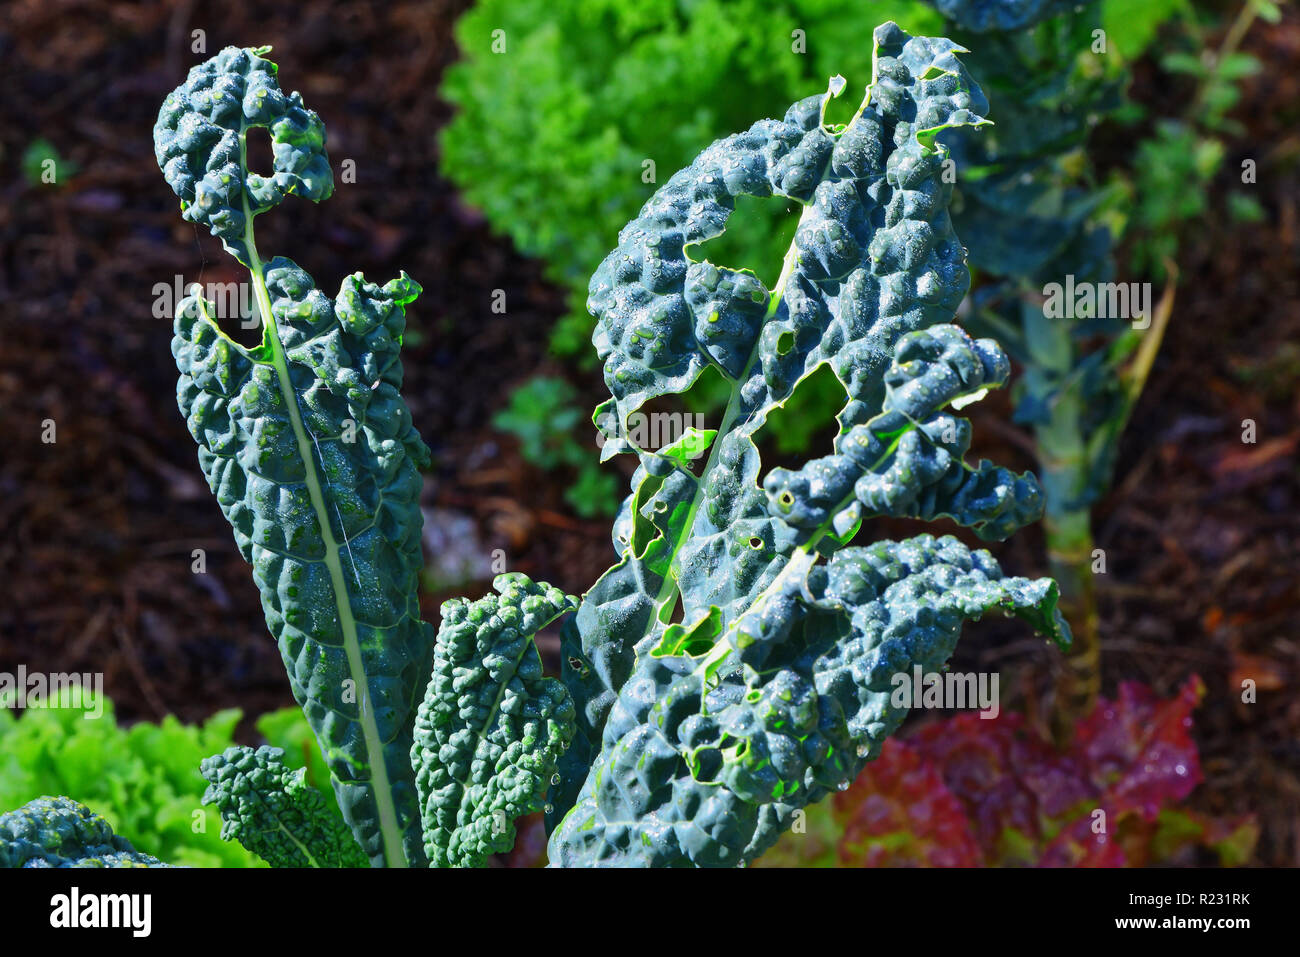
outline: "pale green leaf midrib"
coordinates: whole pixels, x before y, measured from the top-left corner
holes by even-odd
[[[283,822],[271,802],[263,797],[254,790],[253,795],[266,810],[273,819],[278,830],[288,838],[303,855],[307,862],[309,867],[317,868],[321,866],[309,847],[302,842]],[[286,789],[286,798],[288,793]]]
[[[244,184],[242,199],[245,221],[244,236],[255,295],[271,349],[271,359],[295,436],[299,455],[304,467],[304,478],[325,549],[324,562],[330,575],[349,673],[356,687],[358,716],[367,753],[372,794],[378,812],[385,864],[391,867],[408,867],[403,847],[402,835],[385,761],[384,744],[375,720],[361,651],[357,624],[353,614],[342,566],[340,548],[331,526],[323,487],[289,371],[287,357],[272,310],[262,264],[255,245],[252,214],[248,205],[247,188]],[[247,176],[245,127],[240,128],[241,167]]]

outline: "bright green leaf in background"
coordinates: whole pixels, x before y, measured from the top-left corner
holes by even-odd
[[[103,717],[89,720],[65,690],[57,708],[0,709],[0,811],[18,807],[44,795],[69,794],[104,817],[116,833],[130,841],[137,849],[172,864],[205,867],[264,866],[241,846],[220,839],[221,821],[215,809],[203,807],[202,797],[206,784],[199,770],[201,760],[230,746],[242,712],[232,709],[218,712],[199,725],[185,725],[171,715],[158,724],[141,722],[125,728],[117,722],[111,700],[92,697],[85,707],[92,711],[103,703]],[[258,729],[271,744],[285,748],[289,767],[308,767],[308,781],[327,790],[329,780],[318,746],[299,709],[293,708],[266,714],[258,722]]]

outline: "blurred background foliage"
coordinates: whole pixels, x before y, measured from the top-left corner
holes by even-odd
[[[220,710],[199,725],[187,725],[169,714],[160,723],[138,722],[126,728],[118,724],[112,700],[92,692],[77,693],[65,688],[52,700],[39,698],[20,711],[0,701],[0,808],[11,809],[46,795],[72,795],[108,820],[113,829],[139,849],[171,864],[196,867],[266,867],[265,863],[238,844],[220,839],[221,819],[215,809],[201,804],[206,784],[199,771],[200,761],[231,746],[243,712],[238,709]],[[256,722],[257,733],[270,745],[284,749],[286,765],[307,768],[307,781],[322,791],[340,817],[321,752],[300,709],[294,707],[263,714]]]

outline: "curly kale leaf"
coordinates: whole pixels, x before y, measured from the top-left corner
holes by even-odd
[[[209,783],[202,802],[216,806],[222,817],[222,839],[236,841],[275,867],[366,867],[369,862],[343,821],[337,817],[322,794],[305,782],[306,769],[291,770],[283,763],[284,751],[278,748],[233,746],[220,754],[204,759],[200,771]]]
[[[271,48],[245,49],[227,47],[214,57],[192,68],[187,78],[164,102],[154,129],[155,156],[167,182],[180,199],[184,219],[208,226],[233,256],[246,266],[251,266],[246,232],[255,216],[279,204],[286,195],[297,194],[319,202],[333,194],[333,178],[325,148],[325,128],[318,115],[304,106],[299,93],[283,94],[276,79],[277,65],[263,57]],[[247,170],[246,134],[251,128],[267,128],[272,142],[274,171],[269,177]]]
[[[42,797],[0,817],[0,868],[120,868],[169,866],[152,856],[135,850],[126,839],[116,835],[107,821],[84,806],[66,797]]]
[[[433,676],[417,716],[414,745],[411,752],[423,814],[425,849],[432,866],[481,866],[490,854],[509,851],[515,840],[515,818],[542,810],[542,801],[555,773],[556,761],[574,736],[576,711],[563,683],[545,676],[533,638],[537,631],[578,604],[576,599],[551,586],[534,583],[520,573],[498,575],[493,584],[498,593],[473,602],[457,599],[444,603],[434,658]]]
[[[269,628],[279,644],[291,686],[326,754],[340,806],[371,859],[404,855],[413,862],[421,859],[419,818],[409,760],[410,728],[431,661],[432,628],[419,618],[418,577],[421,565],[418,467],[429,459],[399,392],[402,374],[398,353],[405,308],[420,288],[405,275],[380,288],[352,275],[332,301],[315,288],[309,276],[286,259],[276,258],[265,269],[271,319],[262,347],[248,351],[224,335],[212,320],[212,303],[188,299],[176,316],[173,352],[180,372],[178,402],[199,448],[199,461],[259,586]]]
[[[263,264],[253,237],[252,219],[290,191],[321,199],[329,193],[319,120],[274,88],[274,67],[256,51],[228,49],[196,69],[163,106],[155,132],[159,160],[192,219],[202,215],[249,270],[263,326],[262,344],[248,350],[224,335],[213,320],[214,305],[200,296],[178,305],[172,349],[180,374],[177,400],[198,447],[201,466],[259,586],[268,625],[279,646],[294,693],[326,755],[341,810],[373,864],[423,864],[419,811],[409,757],[413,719],[432,659],[433,629],[420,619],[417,590],[421,561],[420,467],[430,460],[400,393],[403,375],[399,355],[407,306],[421,290],[406,274],[380,287],[350,275],[332,300],[318,289],[308,274],[281,256]],[[277,175],[267,180],[247,172],[242,141],[247,127],[269,124],[275,144]]]
[[[940,134],[955,127],[982,125],[986,102],[945,39],[912,38],[891,22],[876,30],[873,76],[866,99],[847,127],[828,129],[822,119],[830,94],[797,102],[784,116],[713,144],[655,194],[592,279],[589,307],[599,321],[594,340],[613,399],[596,411],[607,453],[633,451],[641,461],[614,532],[620,561],[593,586],[564,635],[564,678],[578,705],[578,738],[561,763],[549,849],[553,865],[736,865],[769,847],[797,809],[850,780],[901,718],[880,691],[878,667],[937,666],[950,655],[961,622],[995,606],[1016,611],[1066,641],[1052,583],[1005,579],[989,556],[926,537],[838,553],[870,515],[946,516],[989,537],[1003,537],[1042,512],[1035,478],[965,461],[970,425],[945,411],[1006,382],[1009,363],[996,345],[947,326],[970,283],[963,252],[947,214],[951,190]],[[764,477],[753,438],[775,408],[822,365],[829,365],[848,393],[834,455]],[[805,207],[780,278],[770,291],[753,274],[695,258],[698,244],[721,233],[739,195],[784,197]],[[731,398],[717,431],[693,433],[658,451],[639,447],[629,434],[628,419],[646,400],[686,390],[710,366],[731,382]],[[686,450],[712,441],[704,468],[696,470]]]
[[[957,643],[962,623],[994,608],[1017,615],[1061,641],[1068,635],[1056,612],[1057,591],[1054,581],[1004,577],[988,551],[972,551],[953,538],[923,535],[904,542],[843,549],[800,582],[791,581],[724,639],[730,643],[723,657],[652,651],[618,699],[608,719],[601,770],[552,838],[552,861],[562,865],[741,866],[765,851],[788,826],[795,811],[849,785],[908,713],[893,702],[897,675],[941,671]],[[717,640],[715,627],[691,638]]]
[[[1069,641],[1054,581],[1005,577],[988,552],[972,551],[950,536],[836,549],[837,529],[850,530],[866,515],[905,514],[928,519],[942,515],[1004,533],[1042,513],[1036,482],[983,463],[973,469],[960,460],[969,440],[969,423],[938,411],[944,403],[1005,381],[1007,359],[990,341],[973,342],[952,325],[906,335],[886,379],[888,392],[881,415],[839,437],[843,451],[795,472],[773,470],[764,484],[771,510],[795,531],[818,531],[788,554],[784,568],[727,628],[718,604],[694,624],[670,624],[655,645],[643,646],[604,723],[600,752],[575,804],[552,836],[552,861],[561,865],[728,866],[754,859],[788,826],[794,812],[852,781],[907,714],[891,699],[895,675],[941,671],[955,648],[962,623],[995,608],[1021,617],[1062,644]],[[821,544],[834,551],[826,565],[816,563]]]

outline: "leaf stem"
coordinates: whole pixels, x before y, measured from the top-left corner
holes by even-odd
[[[244,237],[255,296],[270,348],[270,356],[295,436],[299,455],[304,465],[304,479],[325,548],[324,561],[330,576],[348,668],[356,688],[358,719],[369,759],[370,787],[377,808],[385,863],[390,867],[408,867],[400,826],[386,766],[384,745],[376,722],[360,645],[358,627],[351,606],[338,543],[331,527],[324,491],[312,449],[312,440],[304,425],[296,391],[292,383],[286,354],[272,309],[262,263],[255,245],[253,222],[245,187],[243,206],[245,218]],[[241,166],[247,172],[245,130],[240,131]]]

